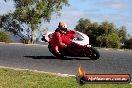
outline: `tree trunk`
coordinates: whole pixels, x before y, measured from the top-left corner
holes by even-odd
[[[32,31],[30,40],[30,44],[34,44],[34,41],[35,31]]]
[[[35,32],[35,26],[32,22],[31,24],[31,33],[30,44],[34,44],[34,40]]]

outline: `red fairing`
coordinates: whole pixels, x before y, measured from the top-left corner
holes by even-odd
[[[62,37],[62,41],[66,44],[70,44],[71,43],[70,39],[76,37],[75,34],[75,32],[73,31],[69,31]]]
[[[58,32],[56,32],[54,33],[52,39],[51,37],[50,41],[52,45],[53,47],[54,45],[54,47],[59,45],[60,47],[65,48],[68,46],[66,45],[71,43],[70,39],[71,37],[75,37],[75,32],[73,31],[69,31],[65,34]]]

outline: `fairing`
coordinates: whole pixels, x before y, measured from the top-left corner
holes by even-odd
[[[66,34],[65,35],[62,39],[63,39],[63,42],[67,44],[74,43],[84,46],[85,45],[89,45],[89,37],[85,34],[81,32],[77,31],[73,31],[75,32],[72,31],[70,32],[69,32]],[[49,32],[49,33],[43,35],[44,38],[45,36],[45,39],[49,42],[54,40],[52,40],[54,37],[54,33],[53,32]]]

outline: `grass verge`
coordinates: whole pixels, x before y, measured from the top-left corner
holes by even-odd
[[[0,88],[132,88],[132,85],[130,84],[86,84],[82,86],[77,83],[75,77],[62,77],[55,75],[47,74],[43,73],[39,73],[25,70],[25,71],[9,69],[5,68],[0,68]]]

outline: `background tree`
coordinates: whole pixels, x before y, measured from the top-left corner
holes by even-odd
[[[105,22],[102,22],[98,29],[98,33],[99,35],[103,35],[106,34],[104,35],[109,34],[115,32],[115,27],[113,23],[109,23],[108,21],[103,21]]]
[[[5,31],[8,31],[14,34],[15,35],[16,35],[23,39],[25,37],[21,35],[21,31],[22,32],[24,28],[21,28],[21,27],[17,20],[15,20],[13,15],[14,14],[10,13],[9,14],[1,16],[0,22],[1,28],[5,29]]]
[[[97,38],[97,42],[100,47],[113,48],[120,48],[121,44],[120,43],[120,39],[118,35],[119,34],[113,33],[111,34],[99,36]]]
[[[8,43],[12,41],[11,40],[8,33],[3,31],[0,31],[0,42],[4,42]],[[0,30],[1,30],[1,29],[0,28]]]
[[[75,29],[85,33],[86,34],[90,37],[90,43],[94,46],[103,47],[116,48],[120,48],[121,43],[120,39],[123,39],[118,35],[120,34],[122,36],[124,32],[124,26],[122,29],[122,27],[118,29],[114,24],[115,23],[111,23],[107,21],[102,22],[99,26],[99,23],[97,22],[92,22],[88,19],[85,19],[81,18],[78,22],[78,24],[77,24]]]
[[[13,22],[14,22],[19,25],[19,29],[23,29],[20,31],[25,31],[29,34],[27,35],[30,41],[30,43],[33,43],[35,32],[36,29],[39,28],[40,25],[42,21],[47,22],[49,22],[51,19],[52,14],[56,13],[59,14],[59,12],[62,8],[64,6],[68,6],[69,4],[68,5],[68,0],[13,0],[15,4],[14,4],[16,8],[16,10],[12,14],[12,18]],[[16,30],[15,28],[12,29]],[[4,0],[6,1],[8,0]],[[10,26],[9,24],[8,26]]]
[[[78,21],[78,26],[77,24],[75,29],[79,31],[87,33],[88,29],[87,31],[89,25],[91,24],[90,20],[88,19],[79,18],[81,19]],[[89,32],[88,31],[88,33],[89,33]]]
[[[125,44],[125,48],[132,49],[132,37],[128,39],[123,43]]]
[[[127,37],[126,27],[124,26],[122,26],[117,30],[120,38],[121,43],[124,43],[126,41]]]
[[[96,44],[95,41],[96,43],[95,39],[96,41],[96,35],[97,37],[98,31],[97,30],[99,26],[97,22],[91,23],[92,22],[88,19],[85,19],[81,18],[78,22],[78,23],[75,28],[76,30],[86,33],[90,38],[90,43],[95,44]],[[94,41],[93,42],[93,40],[94,40]]]
[[[89,25],[87,30],[89,30],[87,33],[90,38],[90,43],[94,45],[95,46],[97,46],[96,39],[96,38],[98,35],[98,31],[97,31],[99,27],[99,24],[96,22],[94,22]]]

